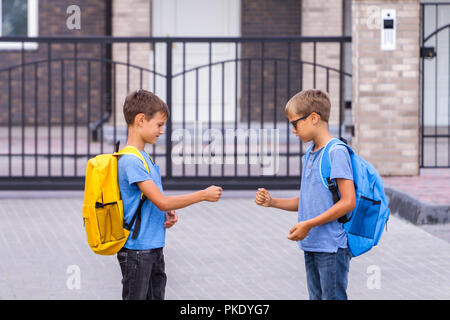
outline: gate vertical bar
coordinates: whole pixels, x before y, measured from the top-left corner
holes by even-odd
[[[100,43],[100,53],[101,51],[100,58],[100,98],[100,120],[101,122],[103,117],[104,111],[103,112],[104,100],[104,95],[105,79],[104,81],[105,75],[105,69],[111,69],[110,65],[109,68],[105,68],[106,61],[105,50],[105,45],[102,41],[102,43]],[[100,152],[102,155],[103,151],[103,125],[100,125]],[[110,81],[105,82],[110,85]],[[108,90],[109,90],[110,93],[110,87]]]
[[[89,124],[91,121],[91,62],[89,59],[87,62],[88,66],[86,67],[88,68],[87,73],[88,71],[87,80],[87,123]],[[88,124],[86,133],[87,135],[87,142],[86,140],[87,146],[87,160],[89,160],[91,151],[90,148],[90,131],[89,126]]]
[[[251,65],[252,60],[250,57],[248,60],[248,83],[247,81],[248,86],[247,88],[248,100],[247,105],[248,103],[248,108],[247,113],[248,111],[247,120],[247,133],[248,131],[247,138],[247,176],[250,176],[250,135],[249,135],[251,124]]]
[[[238,44],[237,40],[234,44],[234,57],[235,61],[234,68],[234,133],[235,131],[234,140],[234,175],[236,178],[237,174],[237,124],[238,102]]]
[[[340,49],[339,57],[340,55],[339,62],[339,70],[340,68],[339,75],[339,128],[338,130],[340,139],[342,136],[342,127],[344,108],[344,75],[343,71],[344,65],[344,47],[343,42],[339,42],[339,51]]]
[[[113,91],[112,100],[113,124],[113,146],[117,141],[117,116],[116,112],[117,98],[117,63],[113,62]]]
[[[291,42],[289,41],[287,45],[287,86],[287,90],[286,94],[287,98],[286,100],[287,102],[290,98],[290,77],[291,79],[290,73],[291,51]],[[289,133],[290,133],[289,121],[287,118],[286,123],[286,134],[287,142],[286,149],[287,147],[286,164],[286,175],[289,176],[290,168],[290,137]],[[315,71],[314,69],[314,73],[315,75]]]
[[[264,66],[265,68],[264,60],[264,56],[265,44],[264,39],[261,43],[261,89],[260,98],[261,102],[260,106],[261,110],[260,115],[260,129],[264,129]],[[262,134],[263,130],[260,130],[259,140],[259,161],[260,167],[262,170],[263,166],[263,155]]]
[[[48,92],[48,125],[47,148],[48,156],[48,175],[50,178],[51,174],[51,125],[50,127],[51,121],[51,106],[52,108],[51,101],[52,103],[51,96],[51,83],[52,85],[51,64],[52,54],[51,47],[51,43],[49,40],[48,45],[48,53],[47,51],[48,56],[47,69],[48,84],[47,88]]]
[[[212,68],[212,42],[210,41],[207,43],[209,44],[208,48],[208,57],[209,65],[208,72],[209,78],[208,76],[209,81],[208,90],[208,105],[209,109],[208,116],[208,146],[209,144],[208,151],[208,175],[210,178],[211,174],[211,151],[210,146],[211,140],[212,118]]]
[[[74,176],[77,176],[77,170],[78,148],[78,95],[78,44],[76,41],[74,44],[74,111],[74,165]]]
[[[435,79],[434,86],[435,93],[434,100],[435,104],[434,123],[434,155],[435,153],[434,160],[434,165],[436,168],[437,164],[437,134],[438,134],[437,130],[438,120],[437,122],[438,110],[438,58],[437,56],[435,59]],[[438,7],[439,6],[435,5],[435,29],[438,29],[438,24],[439,26],[438,19],[439,15],[438,14]],[[435,41],[436,45],[435,44],[436,52],[438,49],[438,36],[436,33],[435,37]]]
[[[153,72],[153,93],[156,93],[156,43],[153,39],[152,44],[152,49],[153,51],[152,58],[153,66],[152,64]],[[155,143],[152,147],[152,150],[153,160],[156,161],[156,150]],[[149,80],[149,89],[150,87],[150,78]]]
[[[238,43],[236,40],[235,45],[235,96],[235,102],[234,100],[235,106],[235,112],[234,127],[234,131],[236,134],[237,130],[238,114],[238,82],[239,84],[238,75]],[[235,133],[234,141],[234,176],[237,176],[237,133],[236,135]]]
[[[22,176],[25,176],[25,51],[24,47],[26,43],[22,42],[21,55],[21,61],[22,65],[21,72],[21,93],[22,115],[21,119],[22,121],[21,125],[22,125],[21,139],[22,149],[21,148],[22,154],[22,159],[21,163],[22,167]]]
[[[186,123],[186,42],[183,42],[183,68],[182,89],[182,128],[185,135]],[[182,171],[182,175],[185,176],[186,148],[186,140],[183,136],[183,156]]]
[[[166,102],[172,115],[167,119],[166,128],[167,126],[166,141],[166,177],[168,178],[172,177],[172,158],[171,160],[172,144],[171,138],[172,132],[172,120],[173,114],[172,116],[173,111],[172,106],[172,46],[173,42],[169,39],[166,43]]]
[[[34,104],[35,110],[34,117],[34,144],[35,176],[38,176],[38,64],[36,63],[33,65],[35,66],[34,75]]]
[[[127,74],[126,72],[127,77],[126,79],[127,83],[126,86],[127,90],[126,94],[127,96],[130,92],[130,56],[130,44],[129,40],[126,44],[126,48],[127,62],[126,64],[127,68]]]
[[[10,178],[12,175],[12,75],[11,66],[8,70],[8,172]]]
[[[420,107],[421,113],[420,118],[421,126],[420,137],[421,145],[420,162],[420,167],[424,167],[424,105],[425,101],[424,96],[424,75],[425,77],[424,68],[424,57],[421,57],[421,109]],[[425,47],[424,46],[424,33],[425,32],[424,15],[425,7],[422,3],[421,6],[421,48]]]
[[[277,99],[278,101],[277,93],[278,87],[277,76],[278,78],[277,71],[277,59],[274,59],[274,109],[273,119],[274,117],[274,130],[277,131]],[[275,141],[273,141],[270,143],[275,143]],[[277,172],[275,172],[275,177],[277,174]]]
[[[317,51],[317,44],[315,40],[313,43],[313,87],[315,90],[316,86],[316,75]]]
[[[64,93],[65,87],[64,79],[65,75],[64,63],[64,59],[62,59],[61,62],[61,114],[61,175],[64,176],[64,143],[65,139],[64,134],[65,129],[64,126],[64,120],[65,114],[64,110],[65,106],[65,97]]]
[[[222,158],[221,165],[222,163],[221,171],[223,177],[224,175],[224,170],[225,158],[226,146],[225,131],[224,126],[225,128],[225,110],[224,112],[225,106],[225,66],[224,62],[221,63],[222,77],[221,97],[222,117],[221,123],[222,141]]]
[[[198,133],[199,113],[199,71],[198,66],[195,70],[195,115],[194,136],[194,152],[195,156],[194,160],[195,166],[195,176],[198,177],[199,161],[199,157],[198,138],[203,133],[199,132]]]

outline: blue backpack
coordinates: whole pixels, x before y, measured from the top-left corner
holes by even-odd
[[[373,166],[359,156],[345,143],[339,139],[333,138],[324,148],[320,162],[320,172],[323,184],[332,192],[334,204],[339,200],[339,195],[336,183],[330,179],[331,166],[330,151],[333,146],[338,145],[343,145],[348,149],[351,160],[356,196],[356,206],[354,210],[337,220],[342,223],[348,239],[348,246],[353,257],[358,256],[370,250],[372,247],[377,245],[388,220],[390,212],[381,177]],[[312,146],[305,152],[308,156]]]

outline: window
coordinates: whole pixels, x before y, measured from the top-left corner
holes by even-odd
[[[10,36],[14,37],[15,36],[36,37],[38,34],[38,0],[0,0],[0,36],[3,37]],[[22,50],[22,42],[0,42],[0,50]],[[23,47],[27,50],[34,50],[38,48],[38,44],[34,42],[25,42]]]

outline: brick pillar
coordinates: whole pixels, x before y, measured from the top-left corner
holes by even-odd
[[[150,1],[146,0],[136,0],[132,1],[113,0],[112,11],[112,34],[116,37],[124,37],[128,36],[133,37],[146,36],[150,36],[151,20]],[[129,68],[129,89],[127,83],[128,72],[126,66],[117,63],[116,68],[116,90],[115,94],[116,104],[116,122],[119,127],[126,126],[123,114],[123,104],[128,91],[136,90],[140,88],[140,77],[139,70],[135,68]],[[147,43],[130,43],[130,64],[136,65],[148,69],[149,67],[151,45]],[[126,43],[118,43],[113,45],[112,53],[113,61],[127,63],[127,47]],[[148,72],[143,72],[143,88],[148,88]]]
[[[261,95],[263,90],[264,121],[273,122],[276,115],[277,121],[285,121],[284,105],[299,89],[299,65],[291,62],[290,69],[290,78],[288,79],[287,64],[283,63],[281,59],[287,59],[288,53],[288,47],[286,43],[274,42],[265,42],[264,47],[264,57],[279,59],[276,72],[277,76],[277,90],[276,95],[277,101],[274,101],[275,69],[273,62],[269,60],[265,61],[263,74],[264,88],[262,88],[261,73],[262,66],[259,61],[253,60],[251,66],[251,72],[249,76],[247,60],[241,63],[241,121],[247,121],[248,115],[248,108],[251,108],[251,120],[260,121],[262,108]],[[281,3],[277,0],[242,0],[241,4],[242,18],[241,32],[242,36],[300,36],[301,24],[301,0],[285,0]],[[261,43],[250,43],[242,43],[241,58],[261,57]],[[298,45],[292,43],[290,59],[294,61],[300,60]],[[288,80],[290,83],[290,92],[287,94]],[[251,82],[250,93],[248,89],[248,81]],[[250,106],[246,105],[250,95]],[[274,108],[278,109],[274,117]]]
[[[302,36],[343,36],[343,0],[338,0],[332,1],[326,0],[302,0]],[[340,48],[338,43],[318,43],[316,49],[316,63],[340,70]],[[339,73],[333,71],[329,73],[329,88],[328,92],[330,97],[332,108],[329,122],[330,126],[338,127],[339,121],[339,96],[340,92],[339,83]],[[313,66],[304,63],[303,78],[303,89],[314,88],[326,91],[326,70],[316,66],[316,83],[314,86]],[[309,62],[314,62],[314,51],[312,43],[306,43],[302,45],[301,60]]]
[[[360,155],[374,165],[381,175],[417,175],[419,171],[419,61],[420,9],[419,0],[352,0],[352,96],[353,122],[355,126],[355,138],[352,145]],[[392,51],[381,51],[381,37],[380,18],[382,9],[395,9],[397,18],[396,29],[396,49]]]

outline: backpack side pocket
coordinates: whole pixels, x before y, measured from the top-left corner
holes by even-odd
[[[100,238],[100,243],[106,243],[112,241],[123,239],[125,235],[123,228],[123,219],[117,202],[113,202],[104,204],[97,202],[95,207]]]
[[[353,213],[354,215],[352,218],[352,224],[348,232],[354,235],[370,239],[374,239],[374,236],[381,204],[381,200],[375,200],[361,195],[357,210]]]
[[[85,230],[86,230],[87,240],[90,247],[97,247],[99,243],[98,238],[98,233],[97,224],[95,220],[95,208],[89,205],[83,205],[82,211]]]

